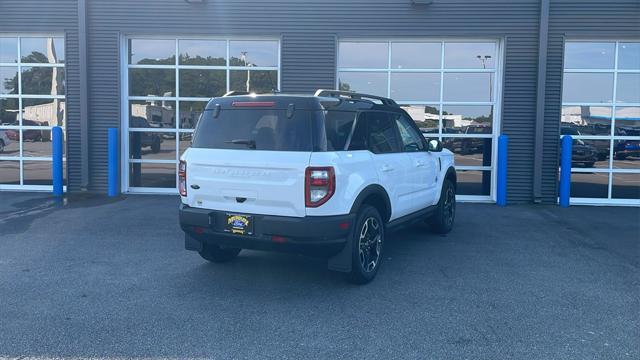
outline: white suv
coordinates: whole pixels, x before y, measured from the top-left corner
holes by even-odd
[[[196,128],[191,147],[182,155],[179,167],[180,224],[185,233],[185,248],[199,252],[202,257],[213,262],[224,262],[235,258],[243,248],[291,252],[327,257],[330,269],[345,272],[353,283],[367,283],[375,277],[383,258],[382,253],[386,232],[399,226],[427,221],[437,233],[449,233],[454,223],[456,178],[452,153],[444,149],[438,140],[426,141],[409,115],[390,99],[357,93],[319,89],[314,96],[273,94],[255,95],[232,95],[211,99]]]

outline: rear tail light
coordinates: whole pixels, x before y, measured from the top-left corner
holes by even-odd
[[[180,160],[178,172],[178,184],[179,192],[181,196],[187,196],[187,192],[186,183],[187,185],[186,176],[186,167],[187,169],[186,163],[184,160]]]
[[[306,207],[318,207],[328,201],[334,193],[335,189],[335,175],[333,167],[308,167],[305,172],[305,203]]]

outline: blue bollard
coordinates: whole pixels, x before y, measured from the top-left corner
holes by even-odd
[[[571,173],[572,147],[573,139],[571,135],[566,135],[562,137],[561,166],[560,178],[559,193],[559,203],[560,207],[569,207],[570,203],[570,195]]]
[[[498,153],[497,176],[497,205],[502,206],[506,206],[507,202],[507,169],[508,147],[508,135],[500,135],[498,138]]]
[[[52,128],[52,170],[53,192],[54,196],[63,196],[63,133],[61,127],[56,126]]]
[[[108,131],[108,197],[114,197],[118,195],[118,172],[119,168],[118,163],[118,149],[119,145],[118,136],[118,128],[109,128]]]

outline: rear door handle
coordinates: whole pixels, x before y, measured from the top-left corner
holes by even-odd
[[[394,170],[395,169],[391,166],[387,164],[384,164],[381,169],[384,172],[389,172]]]

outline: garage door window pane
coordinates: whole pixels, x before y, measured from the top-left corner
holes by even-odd
[[[22,116],[22,126],[65,126],[66,122],[66,102],[62,99],[23,99],[22,102],[23,107]]]
[[[623,73],[619,73],[618,75],[617,81],[616,102],[621,103],[640,103],[640,74]]]
[[[487,135],[492,133],[492,125],[493,113],[492,106],[486,105],[447,105],[443,107],[443,133],[457,134],[465,134],[476,135],[483,134]]]
[[[636,136],[640,137],[640,106],[627,106],[623,107],[619,106],[616,109],[615,131],[614,134],[616,136]]]
[[[640,199],[640,173],[633,174],[629,174],[613,173],[612,192],[612,198],[633,199]]]
[[[165,101],[156,100],[152,101],[130,101],[130,111],[129,128],[175,128],[175,111],[176,105],[175,101],[163,100]]]
[[[457,172],[457,194],[462,195],[489,195],[491,187],[491,171],[460,170],[459,170]]]
[[[611,130],[612,108],[603,106],[563,106],[561,120],[563,129],[572,129],[575,131],[566,130],[562,135],[598,135],[607,136],[611,134]]]
[[[496,49],[495,43],[465,43],[453,42],[451,43],[445,43],[445,52],[444,67],[450,69],[495,69]]]
[[[151,132],[141,132],[135,131],[129,133],[129,155],[130,159],[172,160],[176,160],[176,146],[175,133]]]
[[[603,173],[571,173],[571,183],[570,196],[572,197],[587,198],[608,198],[608,180],[609,174],[605,172]]]
[[[265,93],[277,90],[277,71],[245,70],[232,70],[230,73],[230,91],[246,91],[258,93]]]
[[[52,157],[51,134],[51,130],[47,129],[39,130],[41,129],[23,129],[21,134],[23,139],[22,150],[22,155],[25,157]]]
[[[391,73],[391,97],[397,101],[438,101],[440,93],[440,73]]]
[[[605,103],[611,103],[613,96],[613,74],[605,73],[565,73],[563,83],[563,102]]]
[[[33,95],[65,95],[65,75],[64,68],[56,67],[22,67],[22,73],[21,77],[22,85],[22,94]]]
[[[419,128],[423,134],[437,134],[439,125],[439,105],[402,105],[402,107],[410,116]]]
[[[18,63],[18,39],[14,38],[0,37],[0,63]]]
[[[16,129],[0,129],[0,156],[5,157],[15,157],[20,156],[20,142],[19,144],[20,136],[20,130]],[[0,166],[0,171],[3,171],[1,167]]]
[[[619,50],[618,59],[618,69],[633,70],[640,70],[640,43],[625,43],[623,42],[619,44],[618,52]]]
[[[339,47],[339,54],[338,67],[347,68],[365,68],[370,69],[375,68],[379,69],[388,68],[388,42],[340,42]]]
[[[135,68],[133,69],[129,69],[129,95],[134,96],[163,96],[170,97],[174,96],[175,90],[175,70],[171,69],[153,69]]]
[[[443,146],[454,153],[455,161],[456,166],[491,166],[492,142],[492,138],[463,138],[443,137]]]
[[[274,67],[278,66],[278,43],[275,41],[230,41],[229,45],[230,61],[230,66]]]
[[[441,61],[441,43],[409,42],[392,42],[391,59],[391,68],[396,69],[440,69]]]
[[[65,56],[64,39],[62,38],[41,37],[31,38],[27,37],[25,38],[21,38],[21,61],[24,63],[64,63]]]
[[[219,66],[226,66],[226,41],[206,40],[179,40],[179,63],[182,65],[196,65]]]
[[[179,126],[183,129],[194,129],[196,126],[199,119],[207,104],[207,102],[201,101],[191,102],[193,101],[180,101],[180,121]]]
[[[610,143],[610,140],[578,139],[574,140],[574,147],[572,155],[572,166],[577,167],[600,168],[606,169],[609,168]]]
[[[183,69],[180,72],[180,96],[185,97],[201,97],[210,98],[224,95],[226,91],[226,70],[217,70]]]
[[[615,42],[567,42],[565,45],[565,68],[570,69],[614,69],[615,53]]]
[[[23,161],[23,169],[24,185],[52,185],[52,161]]]
[[[362,92],[382,96],[387,96],[387,73],[369,72],[341,72],[338,74],[339,88],[341,90]]]
[[[18,94],[18,67],[0,67],[0,94]]]
[[[147,39],[130,39],[128,48],[129,50],[129,64],[171,65],[175,64],[175,40]]]
[[[168,188],[176,188],[176,163],[167,164],[147,163],[131,163],[129,167],[129,186],[134,187]]]
[[[19,100],[16,98],[0,98],[0,126],[18,125],[17,115],[19,110],[18,108],[19,104]]]
[[[0,184],[9,185],[20,185],[20,161],[14,161],[0,160]],[[0,157],[5,155],[0,153]]]
[[[444,101],[467,102],[488,102],[492,101],[492,91],[493,73],[444,73]]]

